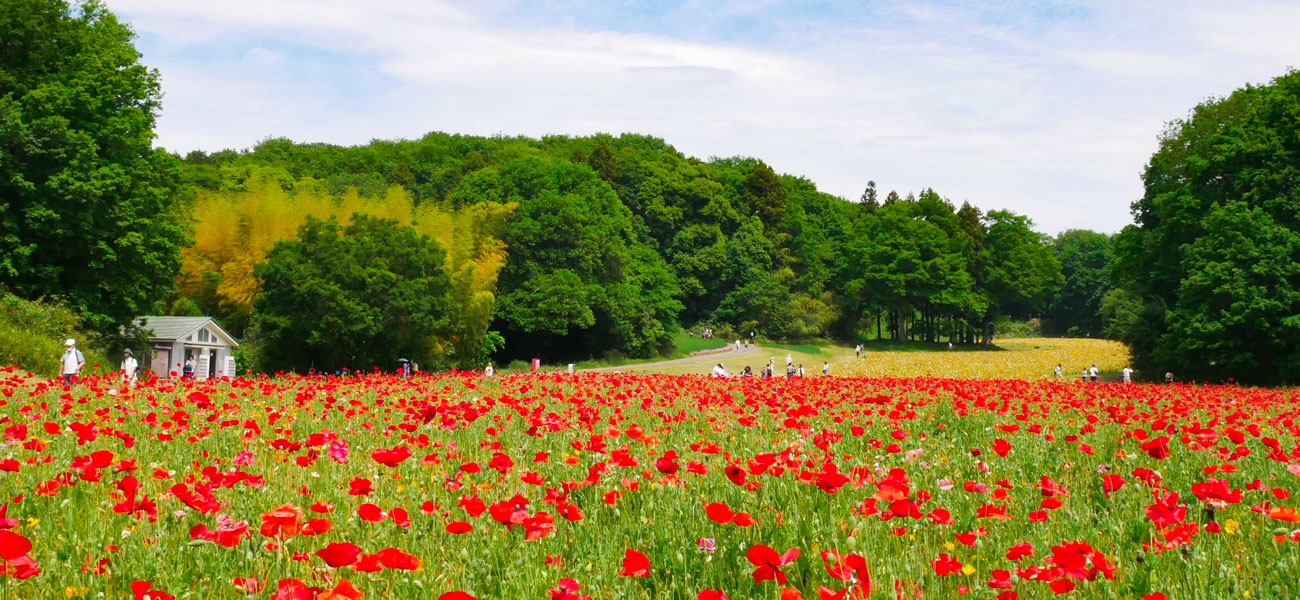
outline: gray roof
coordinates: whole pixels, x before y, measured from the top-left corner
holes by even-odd
[[[137,318],[136,324],[144,329],[151,331],[151,339],[171,341],[181,339],[209,323],[235,346],[239,344],[210,317],[149,316]]]

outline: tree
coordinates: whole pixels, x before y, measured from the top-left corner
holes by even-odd
[[[740,205],[758,216],[769,232],[782,222],[787,209],[786,195],[780,179],[771,167],[759,160],[750,170],[743,181],[741,189]]]
[[[430,341],[447,326],[449,280],[444,268],[444,252],[436,242],[392,221],[359,215],[344,229],[334,220],[307,219],[295,239],[278,241],[256,271],[263,284],[255,302],[253,325],[265,370],[350,369],[396,368],[399,358],[430,359]]]
[[[187,231],[171,201],[176,160],[151,144],[161,95],[158,73],[138,63],[140,55],[131,44],[135,35],[96,0],[71,5],[64,0],[2,0],[0,8],[0,122],[0,282],[26,298],[63,297],[98,331],[115,331],[138,316],[154,312],[174,287],[174,278],[180,267],[179,250],[187,244]]]
[[[1231,378],[1269,383],[1292,382],[1300,364],[1300,261],[1300,234],[1277,224],[1263,209],[1251,208],[1244,202],[1230,202],[1213,210],[1204,220],[1205,234],[1191,245],[1183,262],[1189,274],[1179,287],[1177,303],[1167,315],[1168,328],[1159,341],[1154,358],[1161,364],[1170,365],[1178,373],[1194,374],[1198,379],[1223,380]]]
[[[860,206],[868,212],[873,214],[879,209],[880,205],[877,195],[876,183],[872,180],[870,180],[859,200]]]
[[[502,173],[509,200],[520,205],[504,234],[511,254],[501,275],[497,319],[514,355],[583,358],[614,349],[632,356],[651,356],[667,345],[681,308],[676,280],[663,264],[660,256],[637,239],[631,214],[612,189],[587,166],[530,158],[504,164]]]
[[[1135,222],[1115,237],[1115,274],[1126,298],[1139,304],[1121,314],[1140,316],[1122,328],[1123,339],[1131,345],[1140,367],[1221,379],[1230,378],[1263,383],[1296,380],[1287,337],[1293,334],[1286,320],[1296,313],[1287,296],[1300,283],[1274,260],[1291,251],[1290,232],[1300,232],[1300,136],[1300,71],[1292,71],[1263,86],[1247,86],[1224,98],[1212,99],[1194,108],[1188,118],[1169,123],[1143,174],[1144,196],[1132,205]],[[1238,273],[1221,271],[1231,265],[1244,270]],[[1238,214],[1225,214],[1231,206]]]
[[[1056,258],[1049,239],[1033,230],[1031,221],[1026,217],[1006,211],[992,211],[987,215],[988,225],[985,241],[987,279],[985,288],[990,299],[991,317],[1000,314],[1016,314],[1025,318],[1041,309],[1063,282],[1060,263]]]
[[[1064,284],[1051,298],[1044,313],[1048,319],[1045,327],[1050,333],[1074,336],[1103,336],[1104,325],[1100,310],[1103,299],[1112,288],[1110,270],[1112,259],[1112,239],[1110,235],[1086,230],[1068,230],[1058,235],[1054,243],[1054,251],[1061,266]]]
[[[711,318],[714,322],[731,324],[742,330],[756,330],[773,337],[783,336],[790,321],[784,312],[792,300],[789,288],[781,279],[790,277],[792,273],[774,270],[771,260],[772,242],[763,235],[763,222],[757,217],[750,217],[726,244],[726,263],[722,270],[722,289],[725,293]]]

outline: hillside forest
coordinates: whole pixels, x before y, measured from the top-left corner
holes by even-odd
[[[183,205],[193,224],[194,244],[182,251],[182,270],[171,312],[215,315],[237,336],[274,345],[283,333],[298,352],[266,352],[267,368],[368,367],[324,347],[341,343],[339,336],[318,336],[308,324],[290,328],[258,314],[306,311],[318,294],[274,307],[265,301],[267,259],[276,245],[297,239],[311,221],[333,219],[343,227],[362,214],[414,232],[411,243],[433,244],[442,250],[448,301],[445,313],[417,346],[402,349],[431,363],[478,367],[486,360],[541,356],[558,360],[614,355],[645,358],[669,350],[671,335],[683,327],[786,340],[837,338],[985,342],[999,319],[1041,318],[1049,334],[1100,335],[1099,302],[1109,287],[1110,236],[1075,230],[1053,239],[1035,231],[1026,216],[955,203],[929,188],[902,196],[867,182],[862,196],[852,202],[820,191],[809,180],[779,173],[760,160],[744,158],[701,160],[685,156],[660,139],[639,135],[529,138],[479,137],[431,133],[418,140],[376,141],[356,148],[268,139],[248,151],[194,152],[180,159]],[[349,319],[380,322],[393,317],[357,307],[336,316],[330,330],[358,328]],[[358,282],[357,304],[366,304],[365,282]]]
[[[1045,236],[1023,215],[966,202],[959,190],[879,190],[864,165],[862,194],[842,199],[755,157],[690,158],[661,139],[640,134],[489,138],[443,133],[348,147],[269,138],[248,149],[178,154],[158,146],[154,130],[163,106],[161,74],[142,63],[131,29],[98,1],[0,0],[0,231],[0,346],[13,361],[29,364],[66,337],[89,337],[93,349],[115,351],[143,341],[134,319],[147,314],[212,315],[244,342],[239,364],[261,371],[393,367],[400,356],[434,367],[480,368],[487,360],[650,357],[672,351],[673,335],[710,328],[723,340],[754,334],[762,339],[982,343],[1008,332],[1111,338],[1129,345],[1139,371],[1224,382],[1296,383],[1300,367],[1300,70],[1209,99],[1155,132],[1155,151],[1142,170],[1143,195],[1131,204],[1133,223],[1114,235],[1076,230]]]

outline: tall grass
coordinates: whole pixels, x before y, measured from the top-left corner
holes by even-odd
[[[57,376],[59,369],[59,359],[64,351],[64,339],[75,338],[86,359],[88,373],[92,370],[111,370],[110,366],[103,352],[93,346],[93,341],[80,328],[81,320],[72,310],[55,303],[28,301],[6,292],[0,292],[0,366],[14,365],[36,374],[50,377]]]

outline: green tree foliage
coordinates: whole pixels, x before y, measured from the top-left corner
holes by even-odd
[[[398,359],[424,355],[431,340],[447,326],[449,281],[444,268],[444,252],[436,242],[392,221],[358,214],[345,229],[332,220],[307,219],[295,239],[278,241],[256,271],[263,284],[255,302],[253,325],[260,341],[262,367],[268,370],[295,369],[301,372],[313,367],[330,371],[338,369],[396,368]]]
[[[222,258],[256,254],[230,250],[232,239],[264,248],[286,235],[243,236],[226,233],[270,206],[299,206],[301,215],[380,214],[406,223],[399,210],[373,211],[409,202],[410,226],[439,240],[448,251],[448,271],[453,275],[452,330],[460,330],[460,314],[476,327],[436,343],[434,354],[454,355],[461,366],[477,366],[483,354],[453,341],[491,338],[483,314],[507,342],[497,357],[585,358],[612,352],[644,357],[660,350],[676,327],[707,323],[789,340],[858,335],[889,322],[896,338],[979,340],[997,310],[1022,314],[1041,310],[1037,292],[1016,287],[1036,280],[997,281],[1006,291],[995,305],[988,288],[990,260],[1027,256],[1015,244],[1042,245],[1041,237],[1010,235],[1018,230],[966,204],[959,210],[932,189],[904,198],[890,191],[876,210],[821,192],[809,180],[782,174],[753,158],[691,159],[658,139],[640,135],[527,138],[477,138],[434,133],[417,140],[373,143],[351,148],[268,140],[250,152],[187,156],[187,180],[206,182],[194,194],[196,207],[205,206],[193,268],[187,263],[185,287],[202,307],[211,288],[226,303],[257,281],[225,278]],[[490,235],[459,235],[456,239],[501,241],[487,257],[504,263],[499,280],[452,266],[498,263],[462,259],[461,242],[444,240],[438,232],[463,229],[423,214],[470,215],[484,207],[516,206],[518,210],[498,214]],[[986,246],[993,225],[1007,232],[996,234],[998,255]],[[475,282],[474,294],[458,293],[465,281]],[[870,184],[865,203],[878,193]],[[1025,290],[1027,300],[1008,293]]]
[[[1001,313],[1025,316],[1042,308],[1050,297],[1063,283],[1060,263],[1054,253],[1050,239],[1032,230],[1032,222],[1026,217],[1005,211],[991,211],[987,217],[989,224],[984,239],[985,252],[989,255],[984,262],[987,273],[986,289],[994,307]]]
[[[499,175],[508,200],[520,205],[504,235],[511,256],[500,278],[500,294],[497,316],[508,341],[515,334],[522,334],[512,351],[568,358],[592,356],[612,347],[631,356],[650,356],[668,344],[681,308],[678,285],[657,254],[637,239],[631,213],[605,181],[585,165],[539,159],[522,159],[502,165]]]
[[[82,321],[75,311],[55,303],[24,300],[0,288],[0,364],[7,366],[13,365],[39,375],[54,377],[60,373],[59,357],[64,353],[64,340],[74,338],[88,361],[83,374],[110,372],[118,366],[118,362],[110,362],[102,350],[102,341],[82,329]]]
[[[780,179],[771,167],[759,160],[748,172],[742,184],[740,200],[740,207],[758,216],[766,228],[772,229],[782,221],[787,211],[786,195]]]
[[[1069,230],[1059,234],[1055,240],[1054,248],[1057,259],[1060,263],[1064,284],[1052,297],[1045,312],[1047,319],[1045,327],[1048,333],[1056,335],[1103,337],[1105,331],[1101,308],[1103,299],[1113,287],[1110,272],[1113,255],[1112,236],[1087,230]]]
[[[1252,208],[1244,202],[1229,202],[1212,210],[1203,222],[1206,232],[1189,247],[1183,263],[1188,266],[1188,276],[1179,286],[1177,303],[1168,314],[1168,329],[1158,342],[1155,358],[1162,364],[1171,365],[1177,371],[1215,380],[1281,381],[1300,367],[1300,276],[1300,234],[1277,223],[1263,208]]]
[[[142,314],[152,313],[173,287],[187,233],[170,201],[177,161],[151,145],[160,96],[158,73],[141,65],[132,41],[135,35],[96,0],[71,4],[63,0],[0,0],[0,155],[0,281],[23,297],[61,297],[84,316],[87,327],[108,332]]]
[[[1300,229],[1300,115],[1300,72],[1292,71],[1263,86],[1247,86],[1224,98],[1210,100],[1194,108],[1188,118],[1170,123],[1144,173],[1145,194],[1133,206],[1135,221],[1115,239],[1115,272],[1124,290],[1112,307],[1118,315],[1128,315],[1121,332],[1144,367],[1171,371],[1183,378],[1236,379],[1260,383],[1295,382],[1300,355],[1294,342],[1295,291],[1300,287],[1300,279],[1289,264],[1296,259],[1294,236]]]

